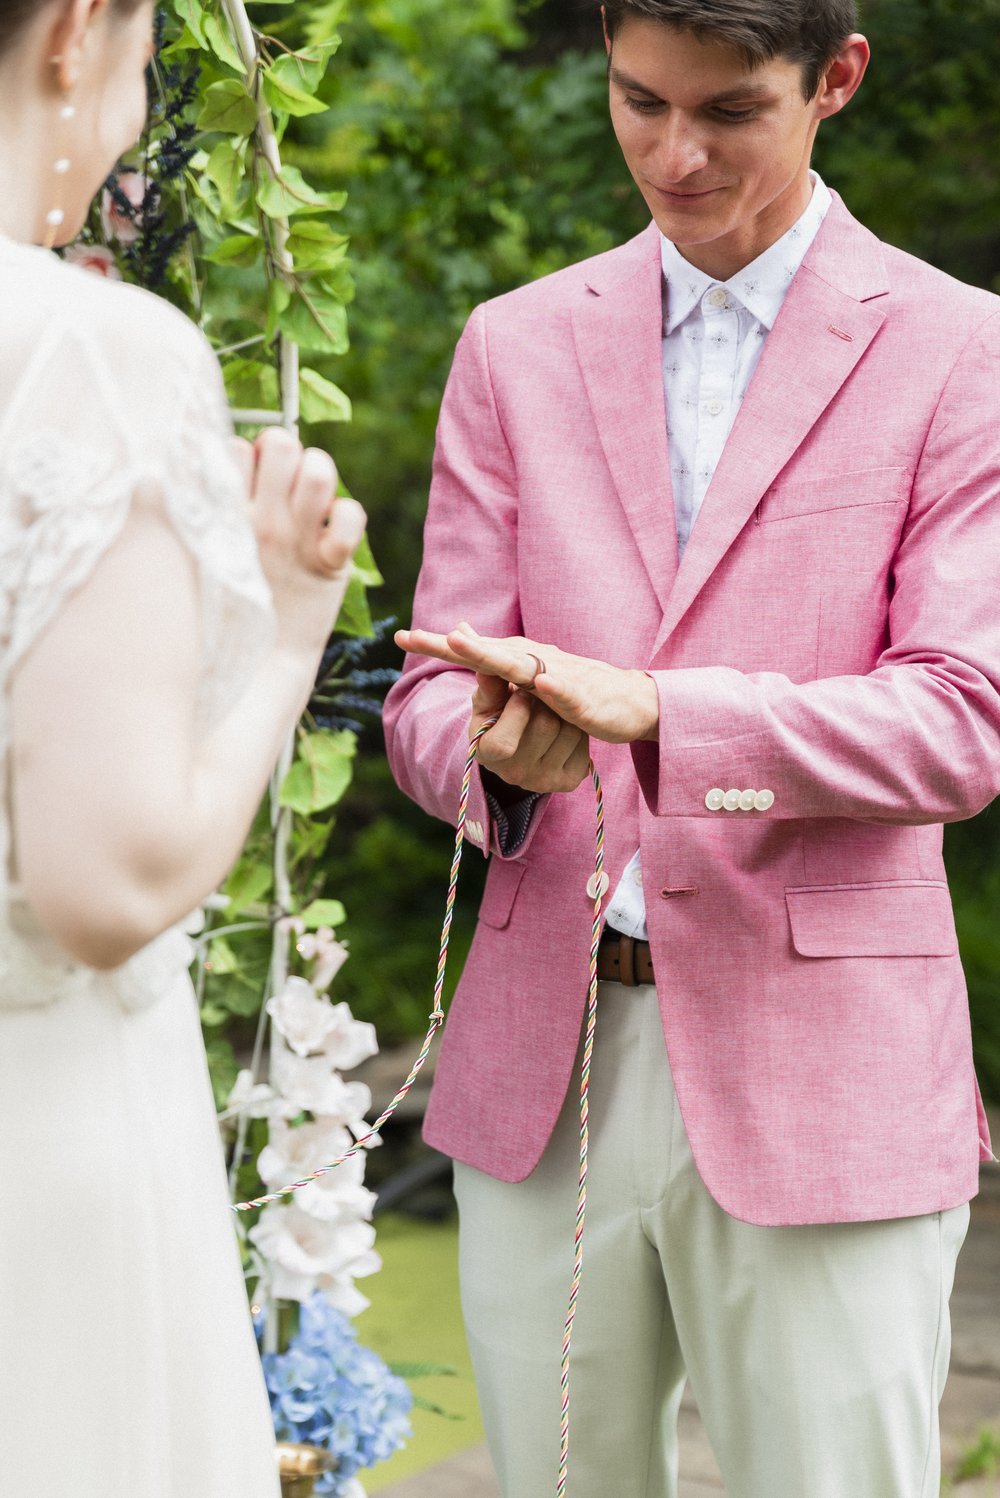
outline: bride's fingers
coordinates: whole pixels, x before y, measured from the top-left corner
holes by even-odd
[[[252,497],[252,492],[255,463],[255,453],[253,445],[244,438],[234,437],[230,440],[233,459],[241,474],[249,496]]]
[[[352,498],[341,498],[333,501],[328,521],[321,531],[318,547],[318,556],[322,571],[332,577],[348,566],[365,532],[367,525],[367,515],[361,504]]]
[[[330,512],[337,481],[337,470],[329,454],[317,448],[309,448],[302,452],[290,494],[289,504],[304,563],[310,566],[317,564],[320,534]]]

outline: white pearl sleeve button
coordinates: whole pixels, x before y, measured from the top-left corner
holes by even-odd
[[[731,789],[724,794],[723,807],[726,811],[734,811],[739,809],[741,800],[741,792],[736,789]]]
[[[740,797],[740,810],[746,812],[751,811],[755,809],[756,793],[753,789],[748,789],[743,791]]]
[[[705,804],[708,810],[714,812],[722,809],[724,803],[725,793],[721,788],[712,788],[707,794],[705,798]]]
[[[775,799],[773,791],[767,789],[757,792],[754,803],[755,809],[759,811],[767,811],[774,805]]]

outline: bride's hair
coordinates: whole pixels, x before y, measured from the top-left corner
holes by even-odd
[[[0,59],[8,52],[30,20],[38,13],[38,0],[0,0]],[[112,9],[127,13],[137,10],[144,0],[111,0]]]

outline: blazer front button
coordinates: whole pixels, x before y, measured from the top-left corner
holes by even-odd
[[[714,812],[722,809],[725,797],[725,792],[720,788],[713,788],[707,794],[705,798],[705,804],[708,810]]]
[[[754,803],[755,809],[759,811],[767,811],[774,805],[775,799],[773,791],[767,789],[757,792]]]
[[[740,797],[739,807],[741,811],[748,812],[754,810],[757,794],[753,789],[748,789],[743,791]]]
[[[724,794],[723,807],[726,811],[734,811],[740,809],[741,799],[741,792],[736,789],[731,789]]]
[[[591,900],[595,901],[599,898],[603,898],[610,888],[610,879],[606,872],[599,876],[595,873],[590,879],[586,887],[586,893]]]

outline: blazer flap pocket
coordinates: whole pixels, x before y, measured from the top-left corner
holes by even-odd
[[[515,897],[526,869],[526,863],[516,860],[502,860],[495,856],[491,860],[491,865],[478,917],[484,924],[502,930],[509,922]]]
[[[843,885],[813,886],[785,889],[794,950],[804,957],[864,956],[869,957],[915,956],[951,956],[958,950],[950,893],[945,882],[912,880]]]
[[[908,498],[909,475],[906,467],[886,466],[876,468],[816,477],[815,481],[795,480],[776,483],[763,497],[757,512],[758,521],[764,523],[817,513],[883,504],[896,504]]]

